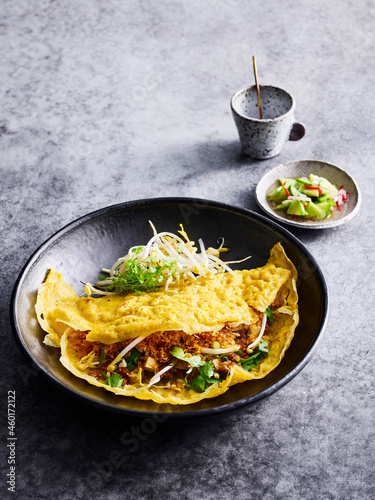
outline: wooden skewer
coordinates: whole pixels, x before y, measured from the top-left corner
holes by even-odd
[[[259,87],[257,71],[256,62],[256,57],[254,56],[252,57],[253,63],[253,67],[255,80],[257,95],[258,105],[259,119],[262,119],[262,112],[260,96],[260,91]]]

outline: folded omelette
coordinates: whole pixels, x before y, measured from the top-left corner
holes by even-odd
[[[47,334],[44,340],[46,345],[61,349],[60,361],[72,374],[94,385],[119,395],[130,396],[159,403],[188,404],[223,394],[234,384],[264,377],[278,366],[291,342],[298,322],[297,271],[279,242],[272,249],[267,264],[261,268],[221,273],[209,277],[202,277],[184,284],[171,286],[168,290],[96,297],[79,297],[58,271],[51,269],[45,282],[39,287],[36,308],[38,321]]]

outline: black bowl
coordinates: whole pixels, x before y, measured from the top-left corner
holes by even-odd
[[[11,319],[16,340],[25,354],[59,387],[87,402],[105,409],[135,416],[160,415],[175,417],[210,415],[235,409],[254,403],[278,390],[293,378],[310,361],[317,347],[327,323],[328,313],[328,294],[325,280],[315,260],[303,244],[284,228],[262,216],[245,209],[206,200],[186,198],[160,198],[123,203],[101,209],[78,219],[63,228],[47,240],[28,260],[14,287],[11,304]],[[59,363],[59,350],[43,344],[44,334],[37,321],[34,307],[38,287],[44,280],[49,269],[55,267],[62,272],[65,280],[74,287],[78,295],[84,291],[81,281],[95,281],[102,267],[110,267],[117,258],[125,254],[130,246],[146,243],[153,234],[147,220],[152,220],[158,231],[176,232],[182,222],[190,238],[196,241],[201,237],[206,246],[216,246],[218,237],[225,237],[225,245],[232,249],[227,260],[235,260],[251,255],[252,259],[237,267],[256,267],[264,265],[274,244],[280,241],[300,274],[297,283],[299,298],[300,322],[291,345],[279,366],[263,379],[250,381],[234,386],[221,396],[191,405],[179,406],[142,401],[134,398],[117,396],[75,377]]]

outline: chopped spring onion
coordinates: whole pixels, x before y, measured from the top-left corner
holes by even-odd
[[[267,316],[265,313],[263,317],[261,329],[259,334],[255,341],[250,344],[247,348],[247,351],[248,353],[250,349],[258,344],[262,337],[264,333],[267,321]]]
[[[169,370],[175,365],[173,364],[172,364],[165,367],[157,373],[151,378],[147,387],[148,388],[161,380],[161,375],[168,371]]]
[[[225,348],[217,348],[219,349],[211,348],[201,348],[201,353],[205,354],[218,355],[230,353],[238,351],[241,348],[238,346],[231,346],[233,347]]]
[[[117,362],[121,360],[129,351],[145,338],[141,336],[136,338],[118,354],[108,367],[107,366],[108,371],[113,371]]]
[[[224,262],[217,255],[228,250],[220,246],[212,255],[211,248],[206,251],[202,238],[198,240],[200,252],[193,241],[189,239],[182,225],[179,233],[184,237],[186,241],[176,234],[169,232],[157,232],[153,224],[149,221],[154,234],[145,246],[133,246],[126,255],[120,258],[108,269],[103,268],[102,271],[110,275],[106,278],[102,278],[94,284],[85,283],[85,292],[89,297],[91,294],[106,295],[131,291],[151,291],[163,285],[167,291],[171,284],[178,284],[201,277],[208,276],[225,272],[234,273],[228,264],[241,263],[250,257],[238,261]]]

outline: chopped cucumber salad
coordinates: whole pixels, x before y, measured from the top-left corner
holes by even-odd
[[[284,211],[293,218],[298,217],[320,221],[327,219],[336,208],[339,212],[348,200],[348,194],[342,187],[338,188],[323,177],[312,174],[307,177],[295,178],[279,178],[280,186],[267,196],[274,204],[274,209]]]

